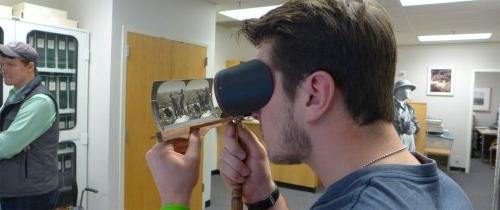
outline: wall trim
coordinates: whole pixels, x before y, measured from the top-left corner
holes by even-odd
[[[471,150],[472,132],[474,128],[473,127],[472,121],[473,107],[473,101],[475,82],[476,73],[495,72],[500,73],[500,69],[472,69],[470,79],[471,77],[471,80],[469,90],[470,99],[469,100],[469,109],[467,119],[467,124],[469,129],[467,129],[467,133],[466,152],[466,165],[465,172],[468,173],[470,172],[470,162],[471,157],[470,156]]]

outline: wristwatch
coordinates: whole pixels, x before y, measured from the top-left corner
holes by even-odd
[[[276,203],[279,197],[280,193],[278,188],[276,188],[271,194],[264,199],[260,201],[254,203],[248,204],[246,204],[248,208],[248,210],[266,210],[274,206]]]

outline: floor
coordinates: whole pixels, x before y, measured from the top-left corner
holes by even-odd
[[[280,192],[287,198],[287,202],[290,209],[302,210],[309,209],[312,205],[323,193],[323,189],[318,190],[316,193],[307,192],[280,187]],[[224,184],[220,175],[212,175],[212,186],[211,203],[210,207],[204,209],[206,210],[215,210],[230,209],[230,193]]]
[[[487,164],[483,162],[479,159],[471,158],[470,172],[468,174],[458,171],[451,171],[447,174],[458,183],[464,190],[471,200],[472,203],[475,210],[490,210],[492,203],[493,183],[494,173],[494,169]]]

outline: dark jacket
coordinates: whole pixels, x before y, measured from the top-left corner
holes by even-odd
[[[36,77],[26,85],[16,97],[5,104],[0,112],[0,128],[2,132],[6,130],[14,120],[22,104],[27,100],[37,94],[44,94],[49,96],[54,102],[56,110],[56,120],[48,130],[30,144],[28,150],[24,150],[9,159],[4,159],[0,160],[0,198],[21,197],[39,195],[55,190],[58,186],[57,148],[59,138],[58,117],[57,104],[54,98],[50,93],[40,82],[40,77]]]

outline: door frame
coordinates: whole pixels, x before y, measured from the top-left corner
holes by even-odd
[[[150,36],[161,37],[168,39],[204,47],[207,49],[207,58],[208,54],[209,44],[203,42],[181,39],[183,38],[174,38],[163,35],[150,32],[145,32],[144,29],[139,29],[129,25],[122,25],[121,36],[120,59],[119,86],[120,86],[119,97],[119,101],[120,101],[118,109],[119,110],[118,123],[118,181],[118,209],[125,210],[125,151],[126,129],[125,123],[126,113],[126,97],[127,89],[126,91],[127,71],[127,58],[129,53],[128,44],[128,37],[127,35],[129,32],[142,34]],[[202,196],[202,208],[204,209],[205,196]],[[205,191],[211,192],[205,187]],[[208,74],[208,65],[206,68]],[[201,195],[205,195],[204,191]],[[206,155],[206,152],[202,153]]]
[[[473,105],[474,89],[475,85],[476,73],[500,73],[500,69],[474,69],[471,73],[471,85],[469,89],[470,90],[469,94],[470,98],[468,118],[468,126],[469,128],[467,132],[468,139],[467,144],[467,162],[466,167],[467,165],[466,171],[468,174],[470,167],[470,157],[472,137],[473,125],[472,123]],[[500,167],[495,167],[495,171],[494,180],[492,180],[494,185],[493,189],[494,189],[492,201],[492,207],[495,207],[499,200],[496,195],[498,195],[499,191],[499,184],[497,180],[499,179]],[[497,159],[498,161],[499,157],[498,151],[496,154],[496,161]],[[496,109],[499,107],[495,107],[491,109]],[[497,139],[498,141],[498,136]]]

